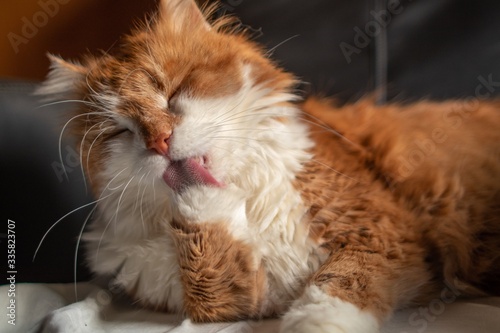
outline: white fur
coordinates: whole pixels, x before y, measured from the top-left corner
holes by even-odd
[[[53,55],[49,56],[51,62],[50,71],[43,85],[37,88],[36,93],[37,95],[44,96],[45,101],[57,100],[62,97],[67,99],[72,98],[76,89],[76,83],[80,81],[84,77],[83,73],[73,69],[80,67],[80,64],[65,62],[59,58]]]
[[[374,333],[379,332],[379,326],[377,320],[371,313],[361,310],[353,304],[343,301],[336,297],[332,297],[325,293],[316,285],[307,287],[302,297],[295,301],[290,309],[283,318],[280,333]]]
[[[233,185],[222,189],[200,186],[196,186],[189,188],[182,192],[176,200],[176,205],[179,216],[179,219],[186,220],[192,223],[202,223],[225,222],[230,232],[238,239],[243,240],[248,237],[248,222],[246,216],[246,203],[244,193]]]

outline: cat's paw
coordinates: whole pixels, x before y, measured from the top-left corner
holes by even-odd
[[[234,186],[228,186],[225,188],[217,188],[202,186],[193,186],[183,191],[176,199],[177,214],[176,219],[181,221],[185,221],[191,223],[199,223],[224,222],[237,227],[246,226],[246,201],[243,192]]]
[[[332,297],[323,292],[318,286],[309,286],[305,291],[302,297],[295,302],[283,318],[280,333],[375,333],[379,332],[378,322],[372,314],[361,310],[353,304],[343,301],[336,297]]]

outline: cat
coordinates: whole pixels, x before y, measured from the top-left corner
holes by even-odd
[[[213,6],[201,11],[193,0],[160,0],[157,15],[126,37],[113,53],[86,57],[80,62],[70,62],[51,55],[51,72],[38,92],[52,99],[62,99],[79,103],[66,124],[79,143],[82,166],[96,200],[96,212],[84,236],[88,265],[97,276],[113,276],[113,283],[143,306],[159,311],[182,313],[196,322],[216,322],[282,316],[281,332],[376,332],[397,308],[429,302],[449,287],[463,295],[499,294],[500,276],[500,101],[476,99],[440,102],[422,101],[416,103],[377,105],[369,97],[352,104],[339,105],[333,100],[311,97],[304,100],[293,91],[298,80],[277,66],[230,18],[209,19]]]

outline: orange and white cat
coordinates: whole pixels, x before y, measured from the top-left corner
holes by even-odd
[[[158,15],[125,39],[113,54],[86,57],[81,63],[71,63],[52,56],[52,71],[38,93],[80,102],[68,123],[79,142],[82,165],[97,201],[97,210],[85,239],[90,268],[98,275],[113,275],[114,283],[143,305],[161,311],[181,312],[195,321],[207,322],[283,316],[281,332],[376,332],[395,309],[432,300],[448,285],[468,296],[500,292],[500,102],[476,99],[438,103],[424,101],[415,104],[375,106],[369,99],[343,106],[313,98],[301,103],[293,91],[295,78],[274,65],[261,48],[232,26],[228,17],[210,22],[192,0],[160,0]]]

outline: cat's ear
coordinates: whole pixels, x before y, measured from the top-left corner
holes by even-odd
[[[159,17],[161,23],[167,23],[176,31],[181,31],[185,29],[203,29],[210,30],[211,26],[194,0],[160,0]]]
[[[50,71],[45,81],[38,88],[35,92],[36,95],[43,96],[43,100],[54,100],[60,98],[68,98],[77,94],[77,90],[78,84],[86,77],[86,69],[78,63],[70,62],[66,61],[59,57],[49,54],[47,55],[51,63],[50,67]]]

